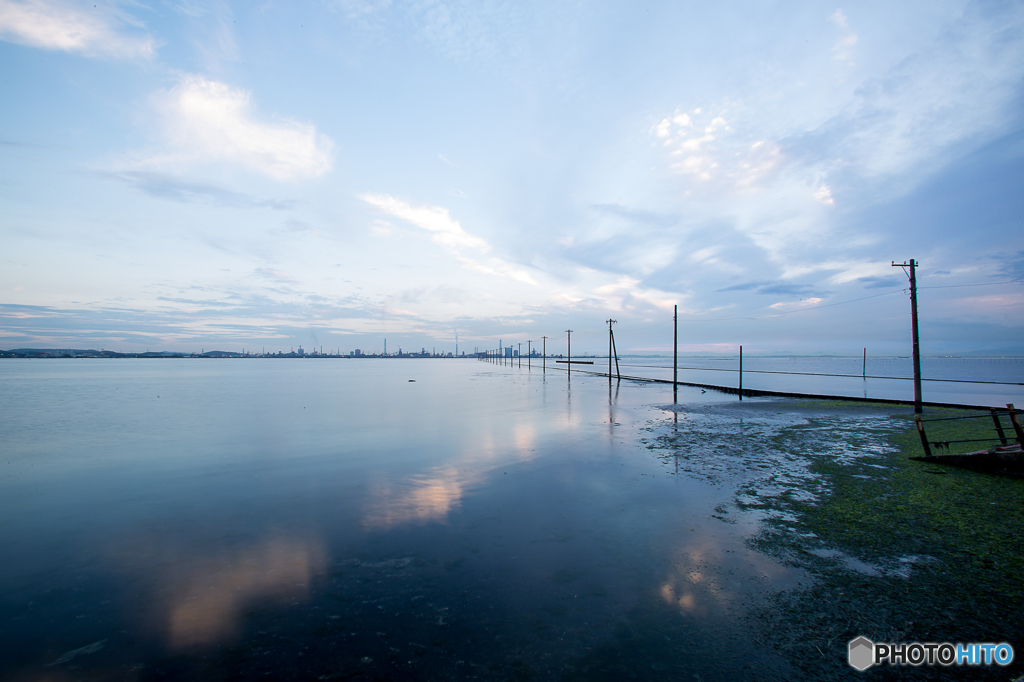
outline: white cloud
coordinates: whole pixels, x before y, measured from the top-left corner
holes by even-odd
[[[845,260],[832,259],[808,264],[790,264],[783,267],[782,279],[789,279],[799,278],[814,273],[832,271],[836,273],[826,278],[831,285],[839,285],[867,277],[880,277],[892,275],[890,263],[871,260],[859,260],[855,259]]]
[[[169,163],[226,162],[244,167],[279,180],[288,181],[321,176],[331,170],[333,142],[328,136],[318,133],[314,125],[287,119],[263,121],[256,116],[249,92],[195,75],[186,75],[177,86],[158,95],[156,99],[164,118],[164,133],[173,148],[171,154],[152,158],[147,161],[157,165]]]
[[[840,33],[839,39],[833,48],[833,54],[835,59],[839,61],[849,62],[852,58],[852,51],[859,41],[858,37],[849,27],[848,19],[841,9],[836,9],[834,13],[829,17],[830,21],[839,29]]]
[[[975,148],[1015,128],[1024,56],[1024,6],[1013,4],[984,10],[971,4],[932,36],[880,58],[880,52],[854,70],[834,64],[820,72],[818,81],[808,83],[815,91],[828,90],[831,82],[855,76],[859,82],[837,90],[826,106],[803,106],[799,99],[779,109],[777,91],[738,91],[722,98],[718,106],[681,106],[656,118],[650,129],[650,143],[663,150],[666,170],[676,173],[686,214],[698,225],[702,220],[728,223],[764,252],[774,266],[790,272],[810,263],[820,263],[822,251],[834,255],[838,243],[849,249],[861,248],[865,241],[844,233],[837,243],[835,198],[856,191],[862,203],[885,202],[909,191],[960,158],[964,149]],[[836,10],[829,19],[840,43],[830,56],[849,57],[856,38],[844,13]],[[846,282],[864,268],[834,264]]]
[[[487,263],[481,263],[457,254],[457,258],[467,269],[484,274],[488,274],[511,279],[532,285],[537,285],[537,281],[525,270],[517,268],[498,258],[494,258],[488,259]]]
[[[345,13],[348,17],[353,19],[375,14],[383,11],[389,8],[391,4],[390,0],[335,0],[332,4]]]
[[[0,0],[0,39],[44,49],[83,53],[87,55],[126,58],[151,58],[155,50],[154,40],[146,34],[132,35],[121,30],[120,24],[135,24],[127,15],[105,2],[98,5],[42,0]]]
[[[296,283],[297,280],[291,275],[285,272],[262,267],[253,269],[253,274],[258,277],[275,282],[282,283]]]
[[[688,260],[693,263],[698,264],[704,263],[709,264],[713,264],[719,261],[717,255],[720,250],[719,246],[705,248],[692,252],[689,256]]]
[[[694,118],[687,114],[678,112],[661,120],[651,128],[651,132],[669,150],[670,170],[701,182],[702,186],[713,180],[732,188],[741,190],[753,187],[774,170],[781,160],[779,145],[763,140],[750,142],[737,134],[723,115],[704,115],[702,107],[693,111]]]
[[[679,296],[661,290],[642,287],[640,280],[627,276],[620,276],[616,282],[595,287],[594,292],[606,307],[622,310],[635,306],[636,302],[641,302],[665,310],[671,310],[673,305],[679,302]]]
[[[453,220],[447,208],[427,205],[413,205],[385,194],[365,194],[358,197],[364,201],[391,215],[402,219],[420,228],[431,232],[431,240],[451,250],[467,247],[486,252],[490,250],[490,245],[483,239],[466,233],[457,220]]]
[[[834,200],[831,194],[831,190],[826,184],[822,184],[814,193],[814,198],[825,205],[834,206]]]
[[[794,302],[778,302],[769,306],[769,308],[778,310],[786,308],[791,309],[799,309],[817,305],[821,303],[824,299],[816,297],[809,298]]]
[[[431,240],[447,249],[465,269],[474,272],[509,279],[535,286],[539,283],[528,269],[511,264],[499,258],[493,257],[480,261],[460,253],[462,249],[469,248],[482,252],[489,252],[492,248],[485,240],[465,232],[457,220],[452,218],[448,209],[439,206],[423,205],[414,205],[385,194],[364,194],[359,198],[384,212],[430,232]]]

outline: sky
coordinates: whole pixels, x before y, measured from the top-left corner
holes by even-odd
[[[364,0],[289,2],[0,0],[0,348],[103,348],[124,351],[384,350],[430,350],[466,352],[547,339],[548,352],[563,352],[569,328],[575,352],[606,350],[609,318],[621,353],[671,353],[673,305],[678,308],[681,353],[782,353],[910,355],[908,275],[891,263],[917,259],[923,354],[1024,352],[1024,3],[933,0],[759,3]]]

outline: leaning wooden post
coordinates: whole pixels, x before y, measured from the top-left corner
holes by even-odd
[[[990,408],[990,412],[1001,446],[1009,445],[1003,428],[995,408]]]
[[[926,436],[922,420],[920,414],[915,414],[914,417],[916,425],[923,448],[924,452],[927,457],[931,457],[932,455],[929,443]]]
[[[1006,404],[1010,416],[1011,422],[1013,425],[1018,444],[1024,446],[1024,430],[1023,430],[1018,416],[1019,412],[1014,408],[1014,404]]]

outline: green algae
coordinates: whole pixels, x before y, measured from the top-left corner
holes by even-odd
[[[814,579],[810,587],[776,592],[748,611],[747,621],[762,647],[780,652],[803,679],[861,678],[846,662],[846,643],[860,635],[877,642],[1009,642],[1022,652],[1024,645],[1024,481],[908,459],[923,453],[910,409],[900,405],[869,405],[819,401],[768,401],[757,408],[719,412],[705,426],[691,416],[686,427],[647,440],[665,461],[683,459],[682,472],[719,483],[729,478],[736,487],[735,508],[760,517],[760,532],[747,540],[750,547],[809,573]],[[925,666],[871,669],[873,677],[920,679],[957,675],[978,679],[1012,679],[1022,674],[1024,655],[1009,667],[985,666],[967,670]],[[961,440],[993,436],[991,419],[945,421],[929,426],[928,440]],[[929,409],[925,418],[960,416],[972,413],[953,409]]]

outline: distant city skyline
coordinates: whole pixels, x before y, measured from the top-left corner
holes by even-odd
[[[382,352],[385,336],[394,347],[454,350],[547,339],[547,354],[565,353],[565,329],[573,329],[573,353],[606,353],[606,319],[614,316],[620,354],[672,352],[672,306],[679,304],[681,353],[779,353],[908,355],[911,329],[905,275],[891,261],[919,260],[922,353],[1024,352],[1024,4],[993,1],[828,4],[812,1],[734,8],[694,3],[489,3],[338,0],[309,4],[0,0],[0,239],[0,348],[107,348],[121,351],[321,347]]]

